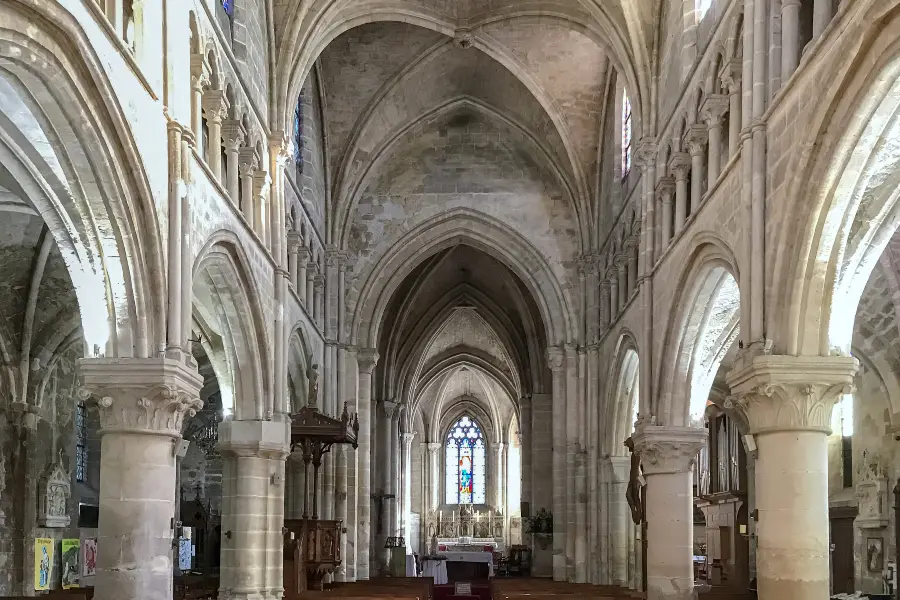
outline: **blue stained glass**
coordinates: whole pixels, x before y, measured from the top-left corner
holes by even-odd
[[[469,417],[463,417],[451,427],[447,435],[446,450],[446,500],[448,504],[482,504],[485,500],[485,447],[481,431],[476,422]]]
[[[229,16],[233,16],[234,8],[234,0],[221,0],[222,5],[224,9]]]

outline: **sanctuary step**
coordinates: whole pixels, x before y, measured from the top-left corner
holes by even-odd
[[[301,598],[317,599],[338,598],[342,600],[360,600],[370,598],[391,598],[401,600],[433,600],[433,579],[429,577],[409,578],[378,578],[365,581],[350,583],[336,583],[331,585],[324,591],[310,591],[302,594]]]
[[[545,579],[517,578],[515,579],[498,579],[492,580],[493,600],[634,600],[635,596],[630,591],[615,587],[583,584],[573,584]]]

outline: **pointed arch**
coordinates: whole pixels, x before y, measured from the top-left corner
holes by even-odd
[[[193,271],[193,306],[210,328],[220,336],[228,371],[218,376],[223,395],[223,407],[227,407],[227,394],[231,394],[234,418],[260,420],[271,417],[274,411],[272,391],[273,377],[271,353],[258,294],[246,258],[234,233],[222,230],[212,235],[197,257]]]

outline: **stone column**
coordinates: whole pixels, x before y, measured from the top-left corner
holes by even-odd
[[[495,470],[496,474],[496,507],[503,510],[503,514],[507,514],[504,500],[504,491],[506,488],[504,462],[504,452],[505,444],[501,442],[494,444],[496,455],[496,466]]]
[[[314,295],[315,302],[314,307],[314,320],[320,330],[324,329],[324,285],[325,279],[323,275],[317,272],[313,279]]]
[[[297,275],[295,287],[301,305],[309,312],[309,304],[308,306],[309,296],[307,295],[308,289],[308,283],[307,266],[310,259],[311,253],[308,247],[302,245],[297,248]]]
[[[611,290],[611,285],[608,279],[600,282],[600,315],[599,328],[601,333],[610,327],[611,318],[610,314],[611,310],[610,302]]]
[[[368,580],[370,575],[371,512],[371,495],[372,491],[370,474],[372,449],[371,434],[371,398],[372,374],[378,359],[378,353],[373,349],[359,349],[357,356],[359,375],[357,408],[360,426],[358,436],[357,461],[358,474],[357,537],[356,550],[357,554],[356,567],[356,580]]]
[[[698,210],[705,192],[703,185],[704,165],[704,155],[705,147],[708,141],[708,133],[705,125],[692,125],[688,134],[688,147],[691,160],[691,185],[690,208],[688,212],[688,216]],[[710,178],[709,182],[711,185],[712,181]]]
[[[743,66],[740,60],[735,59],[729,62],[723,69],[721,77],[728,94],[729,107],[728,158],[732,157],[737,153],[741,143],[740,137],[742,124],[742,109],[741,86]]]
[[[390,494],[394,494],[394,498],[390,503],[390,530],[389,535],[396,537],[400,535],[401,503],[402,499],[400,489],[401,459],[402,461],[401,450],[400,419],[404,409],[401,404],[393,412],[391,419],[391,431],[390,436],[391,450],[390,473]]]
[[[303,240],[301,234],[295,230],[287,232],[288,258],[288,266],[289,280],[292,287],[299,293],[298,288],[299,266],[299,249],[303,244]],[[305,287],[305,279],[303,282]]]
[[[627,255],[623,253],[618,255],[616,259],[618,270],[618,312],[621,313],[624,309],[627,303],[629,296],[628,274],[627,265]]]
[[[799,42],[799,16],[801,0],[781,0],[782,48],[781,81],[784,86],[799,64],[800,53]]]
[[[672,239],[672,196],[675,190],[675,179],[671,176],[665,176],[658,181],[657,188],[657,193],[660,199],[661,207],[661,246],[659,254],[661,255]]]
[[[813,41],[817,40],[825,30],[829,24],[833,16],[832,7],[832,0],[815,0],[813,14]]]
[[[640,428],[634,437],[635,446],[641,455],[643,473],[647,483],[645,513],[648,534],[647,564],[648,600],[694,600],[693,547],[693,505],[692,471],[698,452],[706,442],[708,433],[705,429],[646,425]]]
[[[610,292],[610,325],[615,321],[619,313],[619,272],[617,267],[611,267],[607,275],[608,279],[607,279]]]
[[[254,230],[264,246],[269,247],[268,222],[269,224],[268,207],[268,196],[271,183],[271,180],[267,171],[258,168],[254,173],[252,177],[253,184],[252,189],[252,196],[254,208],[252,221]]]
[[[377,424],[377,430],[379,449],[377,456],[378,473],[381,495],[391,495],[393,486],[391,479],[392,473],[393,451],[394,446],[391,439],[393,415],[398,403],[381,399],[378,403],[380,409]],[[386,570],[390,558],[384,548],[386,538],[391,536],[393,526],[391,504],[396,500],[381,498],[381,513],[375,517],[380,519],[379,526],[382,532],[375,536],[375,549],[376,556],[380,557],[380,570]]]
[[[226,179],[226,189],[232,203],[237,206],[239,204],[240,168],[240,162],[239,151],[245,139],[246,133],[242,124],[237,120],[226,120],[223,125],[223,130],[224,144],[227,158]]]
[[[205,72],[204,61],[203,55],[197,54],[191,56],[191,128],[194,134],[200,156],[204,156],[205,148],[202,147],[203,140],[202,131],[202,124],[203,108],[202,104],[204,91],[209,86],[209,80]]]
[[[290,485],[288,493],[289,497],[288,505],[290,518],[294,519],[298,519],[302,518],[307,501],[305,483],[305,466],[303,460],[302,452],[294,451],[287,460],[287,468],[289,472],[289,481]],[[309,510],[311,510],[311,498],[309,501]]]
[[[674,174],[675,180],[675,200],[674,223],[674,236],[678,236],[684,227],[687,214],[687,205],[689,201],[687,186],[687,175],[691,167],[691,158],[687,153],[679,152],[672,155],[669,164],[669,169]]]
[[[549,347],[547,353],[549,367],[552,373],[552,404],[553,408],[552,429],[553,448],[552,457],[553,470],[552,485],[553,545],[552,573],[554,581],[566,581],[566,483],[567,461],[566,427],[565,364],[563,349],[556,347]]]
[[[402,434],[402,447],[403,465],[401,489],[403,494],[403,498],[401,520],[401,533],[406,539],[407,549],[411,548],[411,534],[410,521],[412,498],[412,444],[416,434],[415,432],[407,432]]]
[[[100,359],[81,359],[79,368],[83,381],[82,398],[95,397],[99,408],[101,444],[101,463],[99,500],[100,512],[95,598],[99,600],[172,600],[172,521],[174,516],[176,475],[175,442],[180,439],[183,420],[203,407],[198,395],[203,381],[194,369],[187,368],[182,361],[165,358],[143,359]]]
[[[440,498],[440,466],[441,450],[444,446],[439,442],[431,442],[427,445],[429,461],[429,480],[430,484],[429,493],[429,509],[437,510],[441,503]]]
[[[239,151],[240,169],[240,180],[241,190],[239,194],[239,209],[243,214],[252,230],[254,227],[254,213],[253,184],[254,178],[257,168],[258,159],[255,152],[251,149],[247,148],[243,148]]]
[[[608,483],[609,496],[608,501],[608,526],[607,530],[609,570],[609,585],[628,587],[628,557],[629,531],[634,527],[628,503],[626,497],[626,489],[628,484],[630,471],[630,457],[612,456],[606,459],[605,469]]]
[[[222,138],[222,124],[227,115],[229,106],[227,98],[222,90],[207,90],[203,97],[203,110],[206,115],[209,138],[209,147],[205,149],[207,163],[216,180],[221,181],[223,177],[221,160]]]
[[[335,519],[342,521],[346,534],[341,536],[340,547],[341,556],[346,557],[347,540],[350,524],[347,519],[347,464],[348,460],[347,449],[343,444],[332,450],[335,455],[335,470],[334,487]],[[342,582],[347,582],[347,561],[343,560],[335,575],[335,581]]]
[[[276,421],[225,421],[219,425],[219,450],[223,458],[223,494],[220,586],[219,600],[274,600],[281,597],[283,590],[283,541],[285,460],[289,452],[289,423]]]
[[[626,259],[628,275],[628,286],[629,294],[625,297],[628,297],[637,290],[638,276],[638,264],[639,238],[635,236],[630,238],[626,241]]]
[[[830,579],[829,560],[830,556],[826,438],[831,431],[832,406],[844,395],[853,391],[852,383],[858,368],[857,359],[840,356],[818,357],[760,355],[752,357],[746,356],[737,359],[734,369],[726,377],[733,394],[724,405],[743,417],[757,448],[755,471],[757,554],[756,564],[760,598],[790,598],[794,600],[816,600],[829,597]]]
[[[709,144],[708,165],[708,182],[710,189],[719,178],[722,161],[722,118],[728,110],[729,101],[726,97],[716,94],[711,94],[704,101],[701,114],[707,126],[707,132]]]

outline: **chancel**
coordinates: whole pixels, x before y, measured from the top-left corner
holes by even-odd
[[[837,595],[898,598],[900,483],[900,0],[0,0],[0,599],[137,600],[475,599],[821,600]]]

